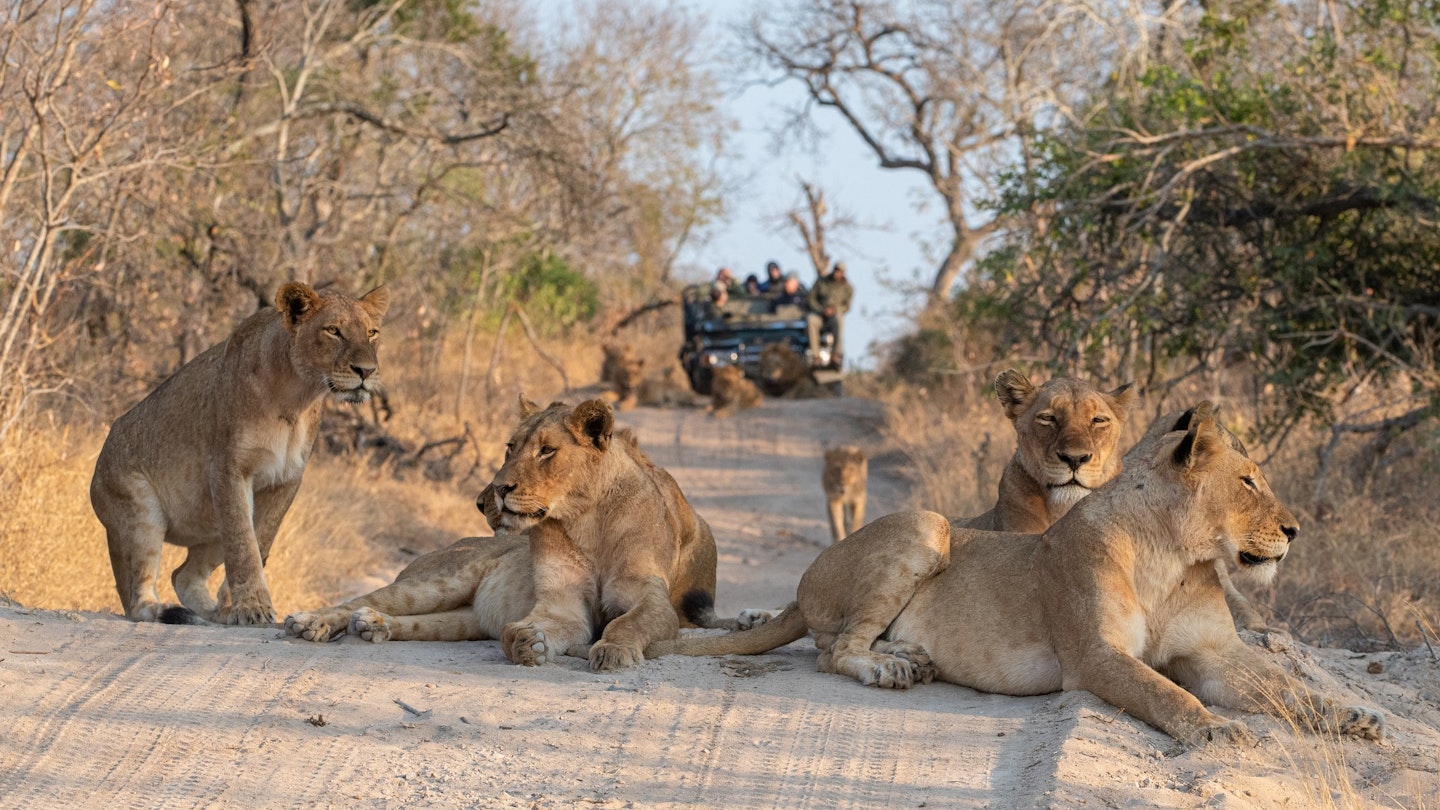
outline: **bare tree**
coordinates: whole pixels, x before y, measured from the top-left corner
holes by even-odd
[[[834,111],[869,148],[882,168],[922,173],[942,204],[951,237],[934,273],[929,292],[932,301],[944,299],[996,225],[976,204],[992,191],[992,180],[1001,168],[1024,158],[1024,135],[1070,113],[1072,96],[1092,79],[1109,50],[1091,5],[1061,0],[995,3],[978,0],[916,0],[904,4],[882,0],[795,0],[774,11],[762,13],[749,26],[748,41],[755,54],[781,78],[802,83],[809,105],[796,113],[806,121],[812,106]]]

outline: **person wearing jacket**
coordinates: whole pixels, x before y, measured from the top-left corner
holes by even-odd
[[[818,356],[821,328],[835,335],[831,365],[836,368],[840,367],[843,359],[843,317],[850,307],[853,295],[853,288],[846,278],[846,270],[843,262],[836,261],[830,274],[820,277],[810,291],[808,297],[807,327],[809,343],[812,357]]]

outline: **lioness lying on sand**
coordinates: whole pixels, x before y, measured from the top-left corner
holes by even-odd
[[[521,398],[521,421],[507,445],[506,461],[476,502],[498,534],[493,538],[468,538],[411,562],[393,584],[335,607],[286,617],[286,632],[308,640],[327,641],[348,631],[369,641],[499,639],[509,660],[528,665],[544,664],[562,654],[589,658],[593,670],[606,670],[639,664],[646,642],[676,636],[684,613],[697,615],[697,627],[723,626],[704,605],[714,604],[716,550],[709,526],[693,511],[671,476],[648,460],[629,431],[614,432],[611,407],[596,399],[572,407],[557,402],[544,409]]]
[[[719,637],[696,637],[650,644],[646,655],[755,654],[813,633],[820,651],[819,668],[883,687],[904,688],[936,678],[990,692],[1022,696],[1082,688],[1187,743],[1249,738],[1245,725],[1210,712],[1200,700],[1246,711],[1286,712],[1308,726],[1377,740],[1384,735],[1384,717],[1372,708],[1339,706],[1287,674],[1237,637],[1213,563],[1226,559],[1261,578],[1269,577],[1298,532],[1297,521],[1278,501],[1240,443],[1214,420],[1207,402],[1168,425],[1161,424],[1127,455],[1124,472],[1078,503],[1042,536],[956,529],[942,516],[927,512],[898,513],[878,520],[822,552],[801,579],[796,600],[780,616],[759,628]]]

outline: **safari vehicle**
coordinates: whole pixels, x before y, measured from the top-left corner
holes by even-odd
[[[700,395],[710,395],[714,369],[728,365],[738,365],[747,377],[760,383],[759,362],[761,351],[772,342],[786,341],[797,355],[808,361],[818,382],[838,391],[842,372],[831,365],[834,336],[828,332],[821,332],[821,348],[813,356],[809,349],[805,313],[797,306],[783,306],[772,312],[772,302],[765,296],[731,295],[720,317],[707,317],[710,284],[697,284],[686,287],[682,294],[685,341],[680,350],[680,360],[693,390]]]

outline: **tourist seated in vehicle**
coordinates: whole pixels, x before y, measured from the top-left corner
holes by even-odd
[[[772,260],[767,263],[766,268],[767,278],[759,284],[759,288],[760,292],[773,294],[778,292],[783,285],[783,274],[777,262]]]
[[[730,291],[726,285],[718,280],[710,286],[709,298],[705,303],[702,315],[704,320],[713,320],[728,319],[736,316],[738,311],[730,297]]]
[[[831,366],[839,367],[843,359],[843,317],[850,307],[853,295],[853,288],[846,278],[846,270],[843,262],[836,262],[830,274],[819,278],[807,297],[807,333],[812,357],[819,357],[820,331],[830,332],[834,338],[831,357]]]
[[[744,290],[740,283],[735,277],[731,269],[727,266],[723,266],[718,270],[713,284],[721,285],[725,287],[728,293],[732,295],[742,294]]]
[[[771,311],[778,312],[782,307],[791,306],[804,310],[808,307],[808,297],[796,273],[792,272],[784,277],[783,283],[778,295],[773,296]]]
[[[762,295],[762,291],[759,280],[755,274],[749,274],[746,278],[743,284],[743,290],[745,295],[754,297]]]

